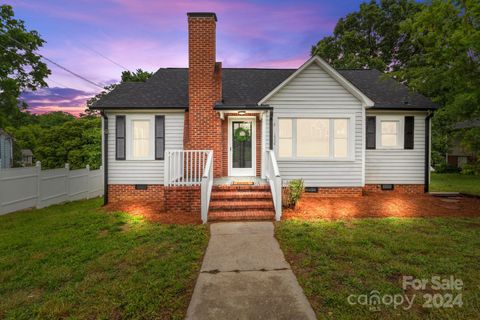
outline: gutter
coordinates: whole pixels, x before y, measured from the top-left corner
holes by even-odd
[[[108,151],[108,118],[106,115],[103,110],[100,113],[104,121],[103,123],[104,147],[103,153],[104,161],[103,166],[104,164],[104,169],[103,167],[104,173],[104,205],[108,205]]]
[[[430,178],[430,129],[431,123],[430,119],[432,118],[433,114],[433,112],[429,112],[426,118],[425,119],[425,157],[424,178],[424,192],[427,193],[429,192]]]

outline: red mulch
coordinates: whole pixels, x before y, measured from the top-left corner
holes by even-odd
[[[305,196],[298,202],[295,209],[287,209],[283,211],[283,219],[346,219],[370,217],[431,217],[436,216],[440,217],[459,216],[480,216],[480,198],[462,197],[443,198],[426,195],[388,194],[372,194],[361,197],[351,197],[329,198],[313,197]]]
[[[179,214],[177,213],[173,214],[161,210],[161,205],[156,201],[139,203],[137,202],[129,202],[125,201],[125,202],[109,204],[103,207],[103,210],[110,212],[120,211],[129,213],[133,215],[139,215],[150,221],[168,224],[200,224],[201,222],[200,215],[185,214],[183,213]]]

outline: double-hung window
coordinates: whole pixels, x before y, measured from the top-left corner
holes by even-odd
[[[388,116],[377,116],[377,148],[382,149],[398,149],[404,147],[404,117]]]
[[[351,147],[353,138],[350,127],[352,119],[350,118],[278,118],[278,155],[279,159],[316,160],[351,160],[352,154]]]
[[[131,153],[133,159],[144,159],[148,158],[151,154],[150,146],[151,144],[151,127],[150,129],[151,121],[149,120],[131,120],[132,140],[132,155]]]

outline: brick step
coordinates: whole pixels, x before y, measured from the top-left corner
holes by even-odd
[[[209,213],[208,220],[211,221],[230,221],[251,220],[274,220],[274,211],[268,210],[251,210],[249,211],[214,211]]]
[[[210,210],[213,211],[217,210],[218,211],[247,211],[250,209],[273,209],[273,203],[270,198],[265,200],[261,200],[235,201],[223,201],[225,200],[217,201],[211,201],[210,206]]]
[[[212,187],[212,192],[221,191],[230,191],[235,192],[233,191],[244,192],[267,191],[270,191],[270,186],[268,185],[221,185],[217,185]]]
[[[211,197],[212,201],[217,200],[230,201],[234,201],[240,199],[248,200],[251,199],[272,199],[271,193],[266,191],[247,191],[243,192],[229,191],[215,191],[217,192],[212,192],[212,193]]]

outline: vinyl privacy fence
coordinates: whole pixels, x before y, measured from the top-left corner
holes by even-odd
[[[16,168],[0,169],[0,215],[28,208],[42,208],[50,205],[69,201],[93,198],[103,195],[103,172],[101,168],[98,170],[90,170],[89,165],[84,169],[70,170],[67,163],[64,168],[47,170],[41,170],[41,163],[38,161],[35,167]]]

